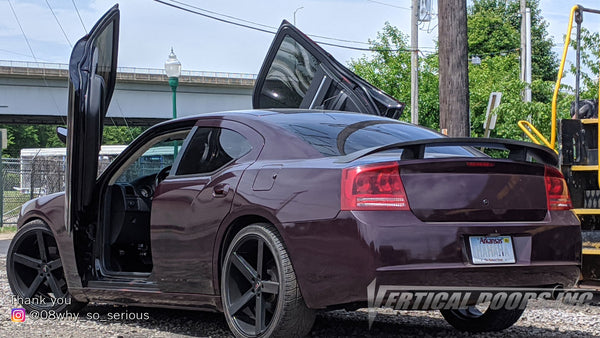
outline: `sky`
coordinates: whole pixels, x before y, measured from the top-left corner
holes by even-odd
[[[272,34],[228,24],[170,7],[152,0],[126,0],[120,2],[121,16],[119,55],[119,66],[162,69],[172,46],[184,70],[229,72],[234,73],[257,73],[273,38]],[[408,36],[410,32],[410,10],[411,0],[294,0],[290,1],[248,0],[223,0],[219,1],[197,0],[163,0],[167,2],[189,4],[201,9],[261,24],[260,28],[274,31],[284,18],[292,22],[296,11],[296,25],[305,33],[354,42],[330,40],[315,37],[316,40],[362,48],[369,39],[374,39],[386,21],[396,26]],[[116,0],[0,0],[0,60],[51,62],[56,63],[68,63],[72,45],[89,30],[100,16],[114,4]],[[568,21],[570,8],[576,4],[600,9],[600,2],[596,0],[541,0],[542,15],[549,23],[548,32],[556,44],[555,50],[560,56]],[[432,0],[433,20],[429,23],[423,23],[419,32],[419,45],[423,52],[431,51],[437,38],[436,0]],[[368,52],[329,46],[322,46],[342,63],[365,56]],[[589,15],[584,15],[584,26],[594,31],[600,30],[600,18]]]

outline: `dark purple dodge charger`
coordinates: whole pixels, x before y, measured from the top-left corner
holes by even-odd
[[[144,132],[97,178],[99,152],[103,122],[115,85],[120,10],[115,5],[74,48],[70,62],[70,86],[67,143],[68,163],[66,192],[34,199],[23,206],[17,233],[9,249],[7,264],[9,283],[18,299],[36,298],[47,302],[23,302],[29,310],[76,311],[88,301],[222,311],[236,337],[301,336],[310,331],[316,310],[366,307],[369,283],[404,286],[459,287],[518,287],[571,286],[580,274],[581,239],[578,219],[573,214],[564,178],[556,168],[557,156],[545,147],[510,140],[447,138],[428,129],[397,121],[404,106],[349,71],[290,24],[283,22],[257,79],[253,101],[256,110],[205,114],[160,123]],[[442,311],[453,326],[465,330],[502,330],[517,321],[523,310],[490,309],[482,313],[471,304],[467,309]],[[480,151],[480,147],[498,149],[509,158],[495,159]]]

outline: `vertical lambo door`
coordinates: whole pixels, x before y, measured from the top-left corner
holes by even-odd
[[[404,105],[367,82],[346,68],[308,37],[288,22],[284,21],[280,27],[259,73],[255,86],[253,96],[253,107],[257,109],[278,108],[294,108],[351,111],[388,117],[398,119],[404,109]]]
[[[65,226],[73,238],[80,277],[84,274],[81,267],[89,267],[92,263],[81,261],[86,257],[90,258],[91,254],[80,254],[84,251],[90,253],[92,238],[88,237],[90,225],[93,223],[98,211],[94,193],[98,171],[98,157],[102,139],[103,123],[115,86],[117,62],[119,27],[119,5],[115,5],[99,20],[89,33],[78,41],[72,51],[69,67],[69,82],[67,152]]]

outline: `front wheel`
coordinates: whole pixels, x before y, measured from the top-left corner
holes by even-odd
[[[57,244],[52,232],[44,222],[36,220],[24,225],[13,238],[9,247],[7,257],[7,276],[10,287],[17,300],[26,309],[30,311],[34,310],[39,311],[43,310],[59,312],[64,311],[77,311],[86,304],[74,300],[69,293]]]
[[[482,311],[475,306],[469,306],[467,309],[439,310],[447,322],[455,328],[461,331],[476,332],[486,332],[503,330],[511,326],[518,321],[525,309],[514,309],[510,310],[506,309],[489,309]]]
[[[268,224],[253,224],[243,229],[236,234],[229,246],[223,260],[221,279],[221,294],[223,307],[227,322],[232,332],[238,337],[301,337],[306,335],[312,327],[315,317],[315,312],[306,306],[297,283],[295,273],[282,240],[273,226]]]

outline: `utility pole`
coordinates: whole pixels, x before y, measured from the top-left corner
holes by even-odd
[[[418,76],[418,31],[419,9],[419,0],[412,0],[411,25],[411,123],[418,124],[419,81]]]
[[[530,8],[526,8],[525,12],[526,34],[526,45],[525,74],[525,78],[526,86],[524,96],[524,102],[531,102],[531,93],[532,71],[532,54],[531,31],[531,15]]]
[[[531,59],[532,55],[531,48],[531,15],[530,8],[527,8],[526,0],[520,0],[521,29],[521,76],[521,81],[526,83],[526,87],[522,95],[524,102],[531,102]]]
[[[456,0],[454,1],[438,1],[439,23],[438,29],[439,43],[439,91],[440,113],[440,126],[443,133],[453,137],[470,137],[468,67],[467,13],[466,8],[466,0]]]
[[[520,61],[521,69],[520,76],[522,82],[525,82],[525,77],[526,43],[526,27],[525,18],[526,0],[520,0],[520,5],[521,27],[521,32],[520,55]]]

